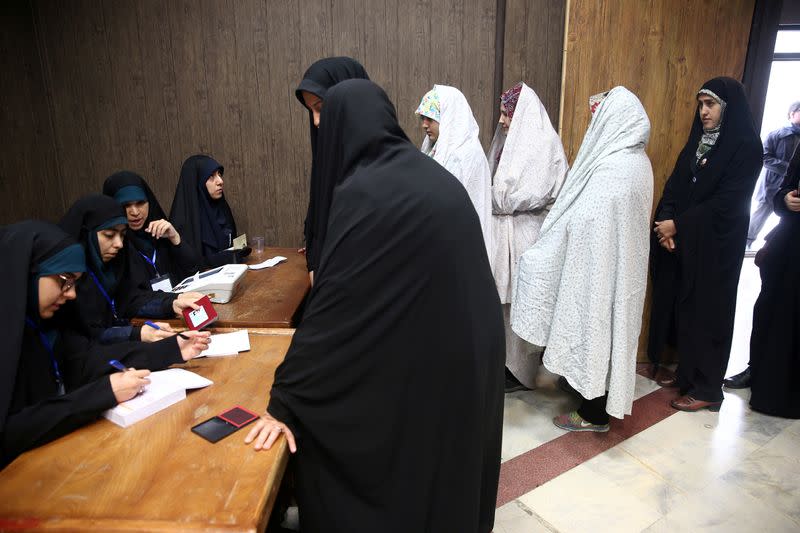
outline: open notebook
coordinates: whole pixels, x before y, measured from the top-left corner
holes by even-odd
[[[206,387],[212,384],[213,382],[197,374],[183,369],[174,368],[161,371],[153,372],[148,376],[151,382],[143,393],[104,412],[103,416],[121,427],[127,427],[163,409],[180,401],[186,397],[186,390]]]

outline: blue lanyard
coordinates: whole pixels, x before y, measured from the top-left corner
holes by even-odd
[[[37,332],[41,343],[49,355],[55,376],[59,396],[65,395],[65,386],[59,368],[58,363],[55,357],[53,347],[47,337],[27,315],[25,318],[27,325]]]
[[[152,259],[140,251],[139,252],[139,253],[153,268],[155,272],[156,277],[160,276],[158,269],[156,265],[157,254],[157,250],[154,246],[154,250],[153,254]]]
[[[109,304],[111,308],[114,319],[118,319],[114,299],[111,299],[106,291],[93,272],[89,269],[88,271],[91,277],[94,281],[98,289],[104,297]]]

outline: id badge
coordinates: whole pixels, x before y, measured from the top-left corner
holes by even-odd
[[[173,288],[169,277],[167,274],[151,279],[150,282],[152,290],[155,291],[171,292]]]

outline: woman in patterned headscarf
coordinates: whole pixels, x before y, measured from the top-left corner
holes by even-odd
[[[493,175],[492,194],[492,250],[490,257],[498,291],[503,306],[506,329],[506,392],[534,388],[541,350],[519,338],[509,327],[512,289],[512,281],[516,274],[519,257],[536,242],[543,222],[563,183],[568,167],[561,141],[552,126],[544,106],[531,88],[521,82],[501,94],[501,116],[488,155],[490,169]]]
[[[479,128],[464,94],[456,88],[442,85],[434,85],[433,89],[425,95],[415,113],[419,116],[426,136],[421,147],[422,152],[430,156],[458,179],[466,189],[479,217],[488,254],[491,249],[490,221],[491,217],[491,176],[484,152],[479,139]]]
[[[742,85],[734,79],[721,77],[707,81],[697,93],[698,106],[688,141],[679,155],[656,211],[652,252],[653,304],[651,316],[648,355],[657,370],[664,345],[673,338],[680,357],[676,376],[659,379],[660,385],[680,388],[680,396],[670,403],[674,408],[686,411],[719,410],[723,399],[722,384],[731,348],[738,282],[749,224],[750,201],[762,162],[762,148]]]

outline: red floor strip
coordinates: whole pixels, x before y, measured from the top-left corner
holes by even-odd
[[[632,415],[622,420],[612,419],[610,432],[604,433],[574,432],[566,434],[505,462],[501,466],[500,479],[497,500],[497,508],[527,493],[550,480],[599,454],[677,412],[668,403],[677,396],[674,389],[659,389],[633,402]]]

